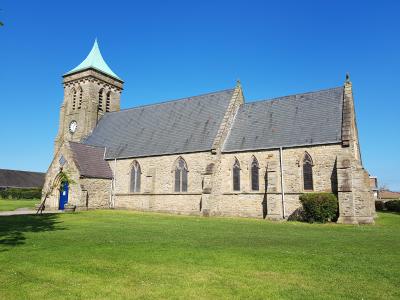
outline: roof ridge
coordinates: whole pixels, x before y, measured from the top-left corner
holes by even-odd
[[[101,146],[89,144],[81,143],[79,142],[69,141],[69,143],[77,144],[87,146],[98,148],[104,148],[102,149],[106,148],[105,146]]]
[[[45,174],[45,172],[34,171],[22,170],[8,169],[4,169],[0,168],[0,171],[6,171],[21,172],[34,173]]]
[[[289,97],[306,95],[309,94],[313,94],[326,91],[333,90],[341,88],[343,89],[345,87],[341,86],[336,86],[338,87],[327,88],[313,91],[300,93],[291,94],[277,97],[264,99],[260,100],[249,100],[249,102],[246,102],[244,105],[254,104],[263,102],[267,102],[281,99]]]
[[[235,89],[236,88],[232,88],[228,89],[220,90],[217,91],[201,94],[193,96],[189,96],[181,98],[170,100],[168,100],[156,103],[147,104],[139,106],[128,108],[122,109],[118,111],[107,112],[105,115],[121,112],[126,111],[138,109],[145,107],[155,106],[164,104],[176,102],[183,101],[187,100],[191,98],[206,96],[208,95],[220,93],[228,91],[234,91]]]

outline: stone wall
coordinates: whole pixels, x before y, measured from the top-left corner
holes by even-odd
[[[124,208],[142,210],[190,214],[199,214],[202,199],[203,173],[207,165],[212,162],[214,156],[209,151],[189,154],[148,157],[133,159],[124,159],[115,161],[109,160],[111,169],[115,172],[115,194],[114,198],[115,208]],[[186,161],[188,169],[188,192],[174,192],[175,175],[175,164],[180,156]],[[141,187],[140,192],[134,193],[130,191],[131,172],[133,164],[136,160],[139,163],[141,171]]]
[[[84,208],[86,207],[91,209],[96,208],[110,208],[111,184],[111,180],[107,179],[87,178],[81,178],[79,184],[80,182],[80,187],[81,191],[79,207]]]
[[[373,193],[369,185],[369,175],[358,160],[354,160],[352,155],[344,153],[338,157],[337,169],[338,179],[338,188],[339,210],[340,215],[337,223],[346,223],[353,224],[368,223],[366,224],[374,223],[375,209]]]
[[[208,152],[126,159],[108,161],[115,176],[115,190],[111,188],[112,181],[104,179],[81,178],[67,143],[60,148],[47,172],[44,193],[62,169],[74,181],[69,188],[69,204],[75,205],[78,209],[115,207],[121,209],[126,209],[212,216],[234,216],[264,218],[277,220],[287,218],[300,207],[299,195],[306,192],[303,187],[303,173],[302,163],[306,152],[311,156],[313,165],[313,192],[338,192],[339,196],[340,214],[339,223],[372,223],[374,214],[373,200],[367,172],[363,169],[359,161],[354,159],[349,147],[343,147],[338,144],[283,149],[282,156],[284,198],[282,192],[280,151],[276,149],[250,152],[213,154]],[[175,165],[180,156],[184,159],[188,167],[188,192],[175,192]],[[135,160],[139,163],[141,170],[141,192],[130,192],[131,171]],[[253,191],[251,187],[251,164],[254,158],[259,162],[259,191]],[[233,191],[232,167],[236,158],[240,164],[240,191]],[[58,209],[59,192],[57,187],[47,200],[46,209]],[[60,164],[61,155],[65,161],[64,165]]]
[[[71,182],[69,185],[68,198],[68,204],[75,206],[79,210],[90,208],[108,208],[110,205],[111,180],[107,179],[85,178],[81,178],[79,171],[75,163],[70,149],[68,143],[64,143],[56,154],[46,174],[44,186],[42,193],[42,202],[46,194],[49,190],[51,192],[46,200],[46,210],[57,210],[59,207],[59,201],[60,193],[59,189],[61,182],[57,179],[61,171],[66,173]]]
[[[174,193],[174,164],[180,155],[173,155],[109,161],[111,168],[116,171],[115,208],[121,208],[191,214],[204,214],[203,209],[209,215],[221,215],[281,219],[283,214],[281,187],[280,156],[279,150],[234,153],[224,153],[220,156],[205,152],[182,155],[188,166],[188,193]],[[329,145],[283,149],[284,196],[285,217],[289,216],[300,206],[299,195],[304,192],[303,186],[302,161],[306,152],[313,158],[313,183],[315,192],[330,192],[337,189],[335,162],[338,155],[345,151],[340,144]],[[130,193],[130,179],[132,166],[136,160],[140,165],[142,174],[141,178],[142,184],[140,193]],[[241,191],[233,191],[232,168],[235,158],[239,160],[241,168]],[[251,163],[254,157],[258,160],[259,168],[259,191],[251,191]],[[216,157],[220,157],[220,162],[216,163]],[[206,168],[212,164],[210,171]]]
[[[81,190],[79,184],[79,172],[75,164],[70,150],[67,143],[64,143],[59,149],[56,154],[46,174],[45,181],[42,191],[42,202],[47,192],[51,192],[46,200],[46,210],[57,210],[59,207],[59,199],[60,195],[59,188],[61,183],[59,180],[58,176],[61,171],[67,174],[69,178],[74,182],[69,184],[69,188],[68,203],[75,205],[79,205],[80,201],[81,194]],[[65,161],[62,163],[59,161]]]
[[[213,195],[215,199],[215,205],[211,210],[213,215],[235,215],[239,216],[264,217],[272,219],[281,219],[283,215],[280,158],[279,149],[253,152],[231,153],[224,153],[221,158],[221,167],[215,176],[213,190]],[[335,163],[337,155],[344,151],[340,144],[328,145],[283,149],[282,154],[284,181],[284,194],[285,217],[289,216],[300,206],[299,195],[304,192],[303,183],[302,161],[306,152],[313,158],[313,178],[314,192],[334,192],[337,186]],[[241,168],[241,191],[233,191],[232,167],[236,157],[239,161]],[[259,165],[259,191],[251,191],[251,162],[255,156]]]

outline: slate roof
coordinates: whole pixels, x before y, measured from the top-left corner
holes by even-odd
[[[382,199],[400,199],[400,192],[396,192],[387,190],[383,190],[379,191],[379,198]]]
[[[44,184],[45,177],[45,173],[38,172],[20,171],[16,170],[0,169],[0,188],[42,188]]]
[[[210,150],[233,94],[234,89],[221,91],[152,105],[143,106],[116,112],[106,113],[100,120],[93,132],[84,142],[86,144],[106,147],[106,159],[149,156],[206,151]]]
[[[100,147],[88,145],[83,144],[74,142],[69,142],[73,157],[76,165],[79,170],[81,176],[89,178],[95,178],[112,179],[112,172],[107,161],[104,160],[104,147]]]
[[[341,141],[342,108],[343,104],[343,87],[338,87],[319,91],[294,95],[267,100],[248,103],[244,104],[238,111],[230,132],[223,148],[223,152],[230,152],[296,146],[319,144],[336,143]]]

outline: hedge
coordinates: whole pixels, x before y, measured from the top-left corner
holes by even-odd
[[[385,206],[386,210],[394,212],[400,212],[400,200],[391,200],[386,202],[385,201]]]
[[[319,222],[323,223],[331,221],[336,221],[338,216],[338,202],[337,198],[334,194],[330,193],[308,193],[300,195],[300,201],[302,205],[303,209],[303,219],[308,222],[312,223],[315,222]]]
[[[385,210],[385,203],[383,201],[377,200],[375,202],[375,207],[376,211],[381,211]]]
[[[0,190],[0,198],[7,199],[40,199],[41,197],[42,190],[37,188],[35,189],[23,189],[12,188],[4,190]]]

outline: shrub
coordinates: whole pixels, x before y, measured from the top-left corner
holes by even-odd
[[[304,211],[302,207],[298,207],[287,219],[289,221],[298,221],[300,222],[305,221],[304,216]]]
[[[375,202],[375,209],[378,211],[383,211],[385,208],[385,203],[383,201],[377,200]]]
[[[41,189],[35,188],[37,189],[25,189],[9,188],[11,189],[1,190],[0,193],[0,198],[7,199],[40,199],[41,197]]]
[[[388,211],[396,212],[400,212],[400,200],[393,200],[385,202],[385,206]]]
[[[302,204],[304,212],[303,214],[304,220],[311,223],[314,222],[320,222],[324,223],[328,221],[336,221],[338,214],[338,202],[337,198],[334,194],[330,193],[308,193],[300,196],[300,200]]]

